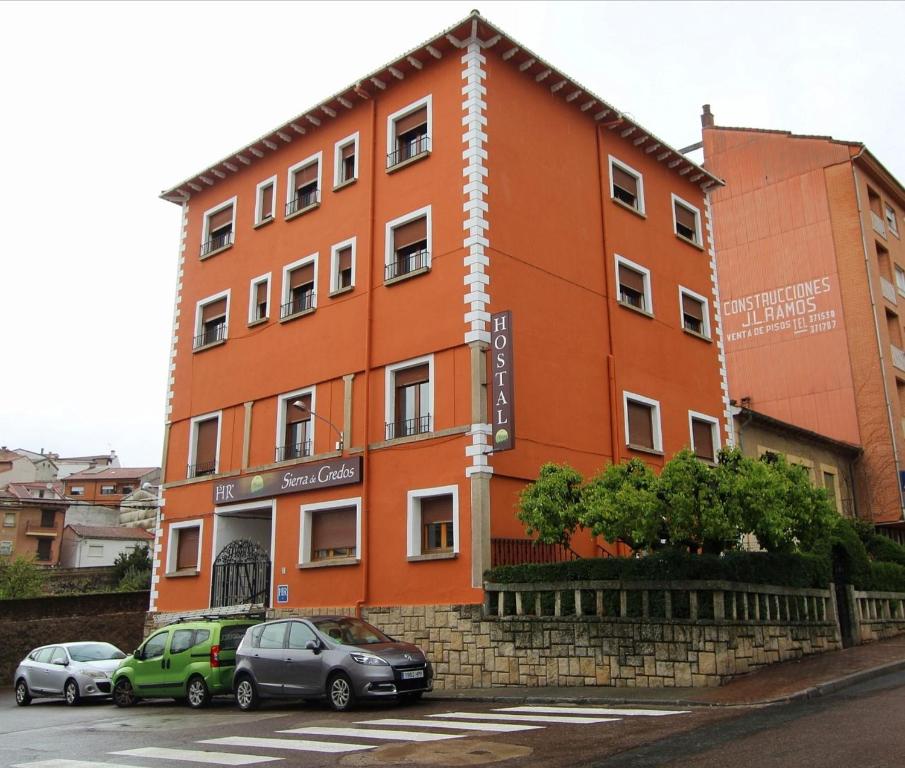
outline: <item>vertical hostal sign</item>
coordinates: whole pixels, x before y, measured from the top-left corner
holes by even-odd
[[[515,440],[513,382],[513,358],[511,312],[505,311],[491,315],[492,332],[491,337],[492,413],[492,447],[494,451],[513,450]]]

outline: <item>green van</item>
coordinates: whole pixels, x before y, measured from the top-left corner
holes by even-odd
[[[129,707],[141,698],[173,697],[178,701],[186,701],[193,709],[206,706],[212,696],[231,693],[235,661],[235,652],[247,628],[261,621],[248,618],[203,618],[176,622],[151,634],[134,653],[123,660],[113,675],[113,701],[119,707]]]

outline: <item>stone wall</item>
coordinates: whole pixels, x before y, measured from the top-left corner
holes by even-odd
[[[111,593],[60,596],[0,601],[0,684],[11,684],[14,671],[19,662],[35,647],[51,643],[92,640],[110,642],[129,654],[141,641],[149,600],[149,592]]]

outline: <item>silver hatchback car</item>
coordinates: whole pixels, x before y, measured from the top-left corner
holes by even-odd
[[[106,642],[73,642],[42,646],[32,651],[18,666],[14,675],[16,703],[20,706],[29,705],[34,697],[61,697],[70,705],[78,704],[85,697],[109,697],[112,692],[112,674],[125,656],[121,650]]]
[[[321,616],[308,619],[275,620],[256,625],[248,630],[237,650],[234,689],[238,706],[244,710],[254,709],[262,698],[288,697],[314,699],[325,697],[333,710],[344,711],[352,707],[358,699],[398,698],[415,700],[432,689],[433,669],[422,650],[413,644],[395,641],[361,619],[342,616]]]

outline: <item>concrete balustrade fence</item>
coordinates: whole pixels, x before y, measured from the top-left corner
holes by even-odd
[[[855,614],[853,618],[853,634],[858,642],[870,642],[894,636],[905,632],[905,593],[856,590],[849,586],[850,604],[855,605]]]

